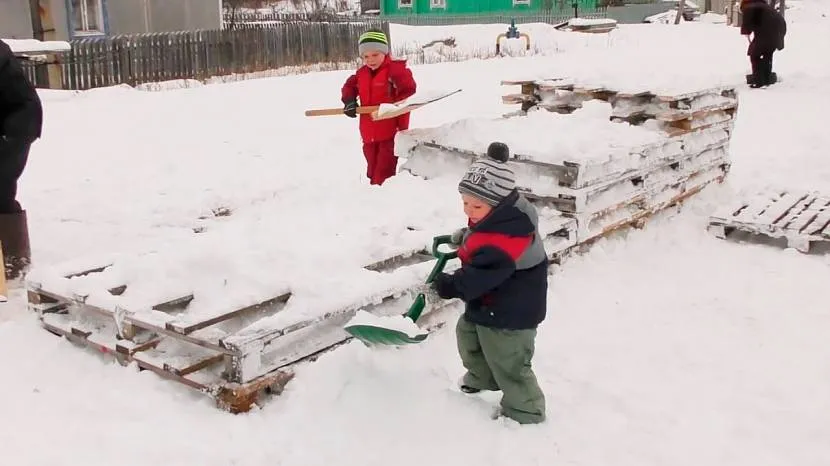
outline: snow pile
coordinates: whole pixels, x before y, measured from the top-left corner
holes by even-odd
[[[634,148],[660,141],[666,137],[659,132],[628,124],[609,121],[612,105],[596,99],[584,103],[582,108],[576,110],[571,114],[561,114],[544,111],[531,112],[525,117],[506,119],[494,119],[476,118],[466,119],[437,128],[411,130],[399,133],[397,150],[399,157],[406,157],[411,147],[422,141],[428,141],[447,146],[465,149],[479,153],[485,153],[488,145],[494,141],[501,141],[509,146],[512,154],[537,161],[553,164],[561,164],[566,161],[586,164],[604,161],[628,154]]]
[[[393,330],[401,332],[412,338],[428,333],[416,325],[414,321],[404,316],[378,316],[365,311],[366,310],[359,310],[354,317],[347,323],[346,327],[361,326],[369,326]]]
[[[594,19],[588,18],[571,18],[568,22],[568,26],[587,26],[610,25],[616,25],[617,21],[613,19],[609,18],[598,18]]]

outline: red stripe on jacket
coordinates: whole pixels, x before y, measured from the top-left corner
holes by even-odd
[[[485,246],[491,246],[496,247],[502,250],[510,256],[514,262],[523,254],[532,243],[533,236],[510,236],[500,233],[473,232],[468,236],[463,245],[459,248],[458,255],[463,264],[468,264],[477,250]]]

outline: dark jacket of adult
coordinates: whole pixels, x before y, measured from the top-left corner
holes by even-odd
[[[4,156],[9,149],[27,146],[39,138],[41,134],[43,115],[41,102],[35,89],[26,77],[20,64],[8,45],[0,39],[0,156]]]
[[[784,48],[784,37],[786,33],[786,23],[782,15],[778,12],[764,0],[744,0],[741,4],[742,18],[741,35],[747,35],[752,33],[753,37],[746,53],[751,56],[765,55]]]

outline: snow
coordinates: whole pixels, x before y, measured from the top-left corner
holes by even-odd
[[[739,87],[740,108],[729,148],[733,165],[726,184],[708,190],[641,229],[598,242],[587,254],[569,260],[550,277],[549,313],[539,331],[533,368],[547,397],[549,422],[525,427],[488,417],[498,394],[471,398],[449,390],[463,372],[456,352],[452,321],[421,344],[375,352],[355,341],[302,366],[281,395],[251,413],[234,416],[218,411],[203,395],[152,374],[110,363],[40,329],[19,288],[0,307],[0,353],[7,381],[0,387],[2,456],[8,464],[109,464],[290,465],[445,464],[460,455],[463,464],[678,465],[825,465],[830,457],[830,397],[828,373],[830,318],[826,304],[828,257],[714,238],[704,230],[710,212],[763,185],[830,192],[829,136],[822,116],[830,101],[830,63],[815,59],[815,50],[830,43],[827,2],[790,0],[788,47],[774,58],[782,83],[753,91],[744,85],[746,41],[735,28],[705,23],[623,25],[603,37],[538,30],[530,57],[480,60],[475,51],[489,49],[505,25],[424,28],[417,38],[394,26],[395,43],[414,44],[426,37],[456,35],[465,62],[412,66],[420,87],[465,91],[412,113],[412,128],[429,129],[459,121],[491,120],[515,108],[501,104],[502,79],[570,77],[583,82],[645,88],[693,88],[729,84]],[[305,119],[303,109],[332,106],[349,71],[343,70],[150,92],[121,87],[79,93],[43,91],[46,115],[43,138],[34,144],[18,195],[28,212],[35,273],[47,278],[60,271],[113,260],[112,270],[95,279],[72,280],[70,290],[124,281],[143,300],[194,291],[194,312],[207,313],[272,296],[288,287],[296,294],[268,325],[283,325],[330,307],[417,280],[430,266],[390,273],[366,271],[363,265],[428,244],[434,234],[449,233],[465,222],[454,176],[423,181],[403,172],[381,188],[367,186],[356,121],[347,118]],[[593,128],[562,126],[561,138],[580,140]],[[57,433],[44,437],[44,426],[61,426]]]
[[[411,105],[426,104],[449,95],[446,89],[428,89],[420,90],[405,100],[395,104],[380,104],[377,112],[378,116],[383,116],[396,111],[401,110]]]
[[[415,337],[427,332],[416,325],[414,321],[404,316],[377,316],[361,309],[347,324],[346,327],[365,325],[399,331],[411,337]]]
[[[421,139],[452,147],[458,147],[485,154],[487,147],[492,141],[501,141],[509,146],[512,154],[518,154],[536,161],[561,165],[564,161],[577,162],[597,161],[615,157],[614,153],[628,154],[632,149],[660,141],[664,136],[657,131],[638,126],[610,121],[611,105],[606,102],[593,100],[585,102],[581,108],[568,115],[542,111],[531,112],[524,118],[513,118],[505,120],[498,118],[471,118],[458,121],[432,131],[427,129],[414,130],[412,135],[399,133],[404,142],[398,152],[400,157],[407,153],[407,139]]]
[[[63,52],[71,50],[71,46],[68,42],[62,41],[42,41],[35,39],[8,39],[0,38],[4,42],[8,45],[14,53],[50,52]]]
[[[595,19],[589,18],[572,18],[568,21],[568,25],[573,26],[584,26],[607,25],[613,25],[618,24],[616,20],[609,18],[599,18]]]

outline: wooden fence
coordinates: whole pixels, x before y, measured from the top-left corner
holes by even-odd
[[[586,18],[607,18],[607,7],[601,7],[586,9],[579,7],[574,11],[569,0],[566,6],[536,13],[492,13],[448,15],[426,14],[403,14],[376,16],[369,15],[359,16],[334,15],[321,13],[317,14],[290,14],[248,13],[232,15],[226,14],[224,19],[226,28],[233,28],[241,25],[278,23],[289,21],[344,23],[382,21],[386,23],[402,24],[415,26],[428,25],[492,24],[508,24],[514,19],[516,24],[537,23],[557,24],[567,21],[575,16]]]
[[[232,30],[203,30],[182,32],[123,35],[80,39],[71,41],[72,50],[61,58],[61,64],[64,89],[79,90],[123,84],[136,85],[145,83],[179,79],[194,79],[202,81],[215,76],[263,71],[290,66],[351,62],[357,59],[356,43],[360,34],[370,27],[380,27],[389,34],[389,23],[363,23],[287,23],[264,26],[242,25]],[[25,64],[29,77],[40,87],[46,87],[35,71],[35,64]]]

